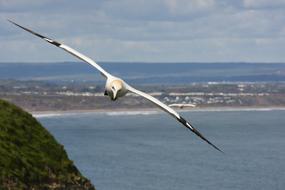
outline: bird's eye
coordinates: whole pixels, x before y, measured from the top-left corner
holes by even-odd
[[[115,87],[114,86],[110,87],[114,90],[115,90]]]

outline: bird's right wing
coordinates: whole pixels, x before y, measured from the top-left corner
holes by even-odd
[[[106,71],[94,61],[90,58],[80,53],[72,48],[68,46],[51,39],[46,37],[31,30],[16,23],[10,20],[8,20],[8,21],[17,26],[28,32],[29,32],[36,36],[41,38],[49,43],[58,47],[73,55],[83,61],[86,62],[94,67],[98,70],[99,70],[102,75],[107,78],[112,75],[110,74]]]
[[[217,150],[221,152],[222,152],[218,147],[213,144],[208,140],[196,129],[187,121],[182,117],[174,110],[157,99],[152,96],[148,94],[138,90],[134,88],[127,84],[126,83],[126,87],[129,91],[141,96],[145,98],[156,105],[157,106],[164,111],[168,113],[175,118],[181,123],[188,129],[190,130],[202,139],[213,147]]]

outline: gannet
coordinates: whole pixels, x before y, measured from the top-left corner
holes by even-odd
[[[197,106],[194,104],[186,104],[182,103],[182,104],[175,103],[173,104],[167,105],[170,107],[177,107],[181,109],[185,108],[186,107],[192,107],[193,108]]]
[[[64,50],[74,56],[96,68],[100,72],[102,76],[106,78],[106,82],[104,95],[109,96],[111,100],[115,101],[120,97],[125,96],[129,91],[145,98],[167,113],[173,117],[178,121],[185,127],[191,131],[218,151],[223,152],[223,151],[213,144],[208,140],[195,128],[187,121],[182,117],[173,109],[152,96],[133,87],[128,84],[123,80],[109,73],[94,61],[90,58],[80,53],[74,49],[64,44],[44,36],[31,30],[16,23],[8,19],[8,21],[26,31],[31,33],[36,36],[55,46]]]

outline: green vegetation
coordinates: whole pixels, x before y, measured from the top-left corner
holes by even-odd
[[[46,129],[41,126],[39,122],[28,113],[13,105],[0,99],[0,189],[81,189],[95,189],[89,181],[81,175],[77,169],[69,159],[62,145],[60,145]]]

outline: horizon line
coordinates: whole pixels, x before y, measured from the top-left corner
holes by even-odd
[[[256,61],[258,62],[250,61],[215,61],[211,62],[207,61],[203,62],[204,61],[188,61],[190,62],[182,61],[176,61],[178,62],[172,61],[164,61],[166,62],[160,61],[156,61],[152,62],[148,61],[96,61],[99,63],[121,63],[132,64],[136,63],[145,64],[285,64],[285,62],[264,62]],[[45,64],[64,63],[79,63],[83,61],[70,61],[66,60],[68,61],[0,61],[0,64],[15,64],[19,63],[28,64]]]

